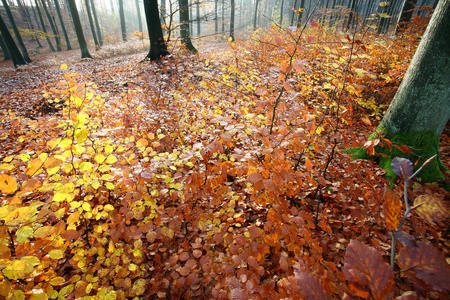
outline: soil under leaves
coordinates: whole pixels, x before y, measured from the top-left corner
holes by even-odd
[[[295,31],[256,32],[250,41],[233,43],[205,43],[198,56],[178,51],[168,59],[155,63],[142,61],[147,52],[80,61],[77,50],[35,57],[33,65],[15,70],[8,69],[8,61],[0,64],[1,103],[0,154],[1,161],[0,258],[0,296],[5,297],[79,298],[84,296],[157,299],[259,299],[304,298],[313,299],[357,297],[381,299],[411,292],[418,297],[445,298],[448,285],[438,279],[418,278],[418,273],[399,271],[406,263],[401,261],[394,276],[388,280],[391,233],[386,229],[401,218],[403,190],[401,180],[397,181],[393,193],[385,194],[389,183],[383,177],[384,172],[373,161],[353,161],[339,149],[362,145],[376,126],[400,82],[418,42],[412,37],[387,38],[358,34],[354,37],[312,28],[295,44]],[[425,194],[438,199],[442,209],[431,214],[433,222],[414,212],[401,229],[415,239],[437,249],[436,262],[448,260],[449,239],[442,236],[448,227],[448,194],[437,184],[425,184],[415,180],[408,189],[409,200]],[[443,134],[440,147],[442,160],[449,168],[449,133],[447,129]],[[435,264],[429,272],[438,276],[448,273],[448,264],[439,269]],[[396,213],[386,219],[384,205],[388,198]],[[428,266],[430,257],[415,257],[417,262]],[[411,246],[400,244],[401,251],[408,252]]]

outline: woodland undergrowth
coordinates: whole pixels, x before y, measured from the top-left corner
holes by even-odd
[[[442,236],[448,225],[444,191],[437,186],[415,181],[407,190],[410,198],[425,194],[431,200],[423,205],[421,213],[414,211],[403,225],[398,254],[400,266],[389,266],[392,235],[404,212],[400,199],[404,194],[402,183],[390,190],[383,171],[370,161],[351,161],[348,155],[338,150],[362,145],[382,116],[404,75],[419,40],[411,31],[394,37],[379,36],[363,30],[345,33],[311,22],[305,27],[256,31],[249,41],[229,42],[223,49],[196,55],[181,52],[157,63],[133,61],[111,69],[105,60],[90,72],[78,73],[79,64],[62,64],[60,70],[53,69],[60,83],[42,85],[41,102],[34,112],[21,113],[10,107],[1,113],[0,217],[0,297],[11,299],[159,299],[327,299],[444,298],[449,289],[448,240]],[[388,148],[396,146],[381,140]],[[415,19],[420,30],[425,26]],[[4,93],[2,102],[9,101]]]

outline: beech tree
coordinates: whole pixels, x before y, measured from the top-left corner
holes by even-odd
[[[75,0],[67,0],[69,5],[69,7],[72,17],[76,33],[80,48],[81,52],[81,58],[92,58],[92,57],[89,52],[85,38],[82,30],[81,23],[76,5]]]
[[[184,46],[190,51],[193,52],[197,52],[197,50],[193,45],[190,37],[189,30],[189,21],[190,23],[189,16],[189,9],[188,0],[179,0],[180,16],[180,29],[181,41]]]
[[[401,84],[394,97],[385,115],[373,134],[369,138],[375,147],[380,137],[390,140],[394,145],[406,145],[413,153],[404,153],[394,147],[390,149],[380,149],[380,152],[385,152],[389,157],[379,156],[379,163],[388,172],[388,176],[396,177],[391,168],[392,159],[397,156],[405,157],[414,162],[419,161],[415,166],[420,167],[426,160],[437,153],[438,157],[423,170],[419,175],[424,181],[431,182],[446,179],[440,169],[447,169],[439,158],[439,142],[440,136],[450,117],[450,38],[450,0],[441,0],[438,4]],[[358,150],[354,152],[355,157],[363,158],[363,153]]]
[[[150,50],[145,59],[158,60],[163,57],[169,54],[167,47],[165,43],[163,34],[161,26],[160,17],[158,9],[158,5],[157,0],[144,0],[144,6],[147,24],[148,31],[150,40]]]
[[[0,13],[0,28],[1,36],[7,48],[8,52],[12,59],[15,68],[19,65],[23,65],[27,64],[27,63],[19,49],[15,43],[13,38],[11,34],[3,20]]]

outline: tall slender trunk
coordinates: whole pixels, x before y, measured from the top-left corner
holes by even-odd
[[[196,11],[197,27],[197,36],[200,36],[201,32],[201,26],[200,9],[199,0],[196,0]]]
[[[96,9],[94,2],[94,0],[90,0],[91,7],[92,9],[92,13],[93,15],[96,28],[97,36],[100,46],[103,46],[103,41],[102,37],[101,30],[98,19]]]
[[[125,43],[127,41],[127,37],[125,21],[124,9],[123,4],[123,0],[119,0],[119,7],[120,21],[121,27],[122,39]]]
[[[233,42],[235,39],[234,35],[235,31],[235,0],[231,0],[231,7],[230,26],[230,36]]]
[[[61,28],[62,29],[66,44],[67,50],[72,50],[72,49],[64,23],[61,13],[58,0],[54,0],[54,5],[60,22]]]
[[[258,8],[260,1],[261,0],[256,0],[255,6],[254,17],[253,25],[253,29],[256,30],[257,25],[258,13]]]
[[[32,21],[30,14],[28,10],[22,2],[22,0],[18,0],[19,9],[22,13],[26,20],[26,21],[31,29],[34,30],[35,28]],[[33,35],[32,40],[37,42],[39,48],[42,48],[42,44],[40,42],[38,37]]]
[[[218,0],[215,0],[215,7],[214,5],[215,16],[214,21],[215,19],[215,31],[216,35],[218,32]]]
[[[45,0],[41,0],[42,5],[49,21],[52,31],[55,36],[56,48],[57,51],[61,51],[61,43],[59,38],[59,34],[58,30],[53,21],[53,19],[49,11],[46,3]]]
[[[197,52],[197,50],[192,44],[189,32],[190,21],[189,18],[189,4],[188,0],[179,0],[180,14],[180,31],[181,41],[184,46],[190,51],[193,52]]]
[[[281,1],[280,12],[280,25],[282,25],[283,21],[284,8],[284,4],[285,0],[283,0]]]
[[[41,13],[39,5],[38,0],[35,0],[35,7],[38,13],[39,19],[41,24],[42,30],[46,35],[46,39],[49,45],[52,52],[55,52],[55,49],[52,44],[49,37],[48,37],[44,20]]]
[[[99,46],[100,47],[95,30],[94,24],[90,7],[89,2],[89,0],[85,0],[86,14],[87,14],[90,26],[92,35],[93,37],[94,43],[98,49]]]
[[[141,15],[139,3],[139,0],[136,0],[135,3],[137,16],[138,18],[138,24],[139,32],[143,32],[142,20]]]

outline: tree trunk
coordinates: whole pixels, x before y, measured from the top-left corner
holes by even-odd
[[[181,41],[184,46],[190,51],[193,52],[197,52],[197,49],[193,46],[189,33],[189,22],[190,24],[189,15],[189,9],[188,0],[179,0],[180,14],[180,29]]]
[[[298,16],[298,22],[297,20],[298,25],[296,26],[300,27],[302,23],[303,12],[304,10],[305,4],[305,0],[301,0],[300,7],[301,10]]]
[[[235,39],[234,35],[235,27],[235,0],[231,0],[231,7],[230,26],[230,36],[233,42]]]
[[[16,37],[18,43],[23,55],[24,60],[28,63],[32,62],[31,61],[30,57],[24,44],[18,29],[16,25],[12,14],[8,4],[6,0],[2,0],[3,5],[7,14],[11,26]]]
[[[100,46],[103,46],[103,41],[101,33],[101,30],[98,19],[96,9],[94,2],[94,0],[90,0],[90,2],[92,9],[92,13],[93,15],[96,28],[97,36],[99,43]]]
[[[11,56],[9,52],[8,48],[3,39],[3,37],[4,36],[0,35],[0,46],[3,53],[4,60],[7,61],[5,60],[10,60],[11,58]]]
[[[281,2],[280,9],[280,20],[279,22],[282,27],[283,20],[284,6],[284,1],[286,0],[282,0]]]
[[[215,34],[219,33],[218,32],[218,0],[215,0],[215,4],[214,8],[215,12]]]
[[[137,15],[138,19],[138,24],[139,32],[143,32],[142,20],[141,15],[139,3],[139,0],[136,0],[135,2]],[[163,13],[162,14],[163,10],[161,6],[161,17]],[[162,18],[161,19],[162,21]]]
[[[41,0],[42,4],[43,7],[49,21],[52,31],[55,36],[56,48],[57,51],[61,51],[61,45],[59,37],[59,33],[57,28],[54,23],[51,15],[47,7],[45,0]]]
[[[67,49],[68,50],[72,50],[72,48],[70,42],[64,23],[61,13],[58,0],[54,0],[55,9],[56,9],[59,21],[60,21],[62,31],[65,38]]]
[[[258,8],[260,0],[256,0],[254,15],[253,28],[255,31],[257,27]]]
[[[121,29],[123,43],[127,41],[127,37],[125,21],[124,9],[123,4],[123,0],[119,0],[119,9],[120,19]]]
[[[387,171],[387,175],[396,178],[390,166],[392,159],[397,156],[408,157],[412,162],[420,161],[416,164],[417,168],[433,155],[438,154],[437,159],[433,160],[419,175],[424,181],[429,182],[446,179],[439,168],[446,169],[439,157],[439,142],[440,136],[450,117],[450,38],[450,0],[440,0],[401,84],[380,124],[369,139],[376,139],[379,134],[397,145],[407,145],[413,153],[405,154],[394,148],[391,152],[387,152],[389,157],[380,156],[380,165]],[[361,153],[354,151],[355,157],[360,157]]]
[[[88,18],[91,30],[92,35],[93,37],[94,43],[98,49],[99,46],[100,47],[95,30],[93,19],[89,3],[89,0],[85,0],[86,11]]]
[[[15,68],[19,65],[23,65],[27,64],[27,63],[23,57],[14,41],[13,36],[12,38],[11,34],[3,20],[0,13],[0,30],[3,40],[5,43],[8,49],[8,51],[12,59]]]
[[[200,11],[200,7],[199,0],[196,0],[196,11],[197,27],[197,36],[200,36],[201,32],[201,26]]]
[[[26,9],[25,6],[20,0],[18,2],[19,8],[22,12],[22,13],[26,20],[29,25],[29,28],[33,30],[35,29],[30,15],[27,7]],[[37,36],[33,36],[32,40],[37,42],[38,46],[38,48],[42,48],[42,46]]]
[[[39,1],[35,0],[36,9],[38,13],[39,19],[41,24],[42,30],[46,35],[46,39],[52,52],[55,52],[55,50],[47,34],[47,33],[44,20],[41,13],[38,2]]]
[[[402,11],[398,25],[398,29],[400,30],[404,30],[407,26],[407,25],[410,21],[414,11],[415,6],[417,2],[417,0],[405,0],[403,6]]]
[[[76,33],[80,48],[81,52],[81,58],[92,58],[92,57],[89,52],[84,35],[82,29],[81,23],[76,5],[75,0],[67,0],[69,5],[69,7],[72,17]]]
[[[157,0],[144,0],[144,5],[148,31],[150,40],[150,50],[146,58],[152,60],[152,61],[157,60],[169,54],[167,47],[165,43],[160,20]]]

